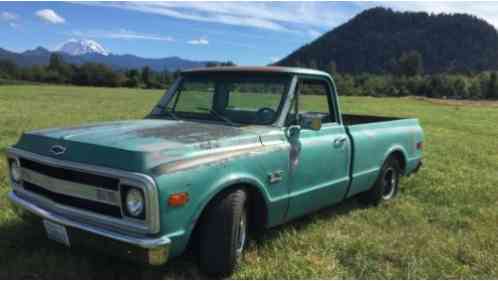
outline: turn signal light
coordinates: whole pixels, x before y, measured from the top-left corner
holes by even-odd
[[[189,200],[189,198],[188,193],[184,192],[180,193],[176,193],[171,195],[170,196],[168,199],[168,205],[174,207],[178,207],[186,204]]]

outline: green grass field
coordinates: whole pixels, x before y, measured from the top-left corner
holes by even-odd
[[[396,201],[374,208],[366,208],[351,200],[302,219],[268,231],[257,241],[252,241],[244,257],[243,265],[232,278],[279,279],[315,278],[402,279],[498,279],[498,107],[485,104],[475,105],[451,105],[407,98],[382,98],[346,97],[341,99],[342,106],[347,112],[398,116],[419,117],[426,134],[424,168],[416,175],[402,180],[399,196]],[[67,249],[46,239],[43,230],[39,226],[26,223],[16,217],[6,199],[9,188],[5,161],[0,161],[0,278],[76,278],[80,279],[135,278],[169,279],[176,278],[202,278],[193,257],[188,254],[172,261],[166,266],[157,269],[139,266],[83,249]],[[161,91],[50,86],[0,86],[0,157],[4,158],[5,148],[15,143],[23,131],[39,128],[63,126],[97,121],[140,118],[146,114],[161,95]],[[305,102],[313,104],[313,97]]]

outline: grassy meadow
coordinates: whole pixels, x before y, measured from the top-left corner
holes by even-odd
[[[478,104],[461,102],[457,104],[405,98],[342,97],[340,101],[345,112],[356,113],[418,117],[425,131],[424,166],[417,175],[402,179],[398,200],[377,207],[365,208],[353,199],[299,220],[268,231],[256,241],[252,241],[243,259],[243,266],[231,277],[237,279],[297,279],[301,278],[350,279],[498,279],[498,106],[482,102]],[[187,254],[160,268],[143,267],[83,249],[69,249],[47,240],[41,227],[23,221],[16,217],[6,198],[9,188],[5,161],[0,161],[0,278],[83,279],[142,279],[204,278],[196,266],[195,257]],[[4,158],[5,148],[15,143],[22,132],[32,129],[73,125],[97,121],[142,118],[162,95],[162,91],[55,86],[17,85],[0,87],[0,157]],[[315,104],[314,97],[307,97],[306,104]]]

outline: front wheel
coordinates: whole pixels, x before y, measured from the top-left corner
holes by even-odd
[[[229,192],[223,195],[215,201],[208,211],[205,218],[202,222],[200,234],[200,250],[199,254],[201,270],[210,275],[218,277],[224,277],[230,275],[234,270],[242,256],[243,251],[246,245],[248,232],[247,201],[247,195],[245,191],[241,189],[237,189]]]
[[[384,201],[389,201],[393,199],[396,195],[398,191],[399,185],[399,180],[401,172],[399,161],[395,157],[391,156],[384,163],[381,169],[379,176],[374,184],[372,188],[367,191],[360,194],[359,198],[360,202],[366,204],[377,205]]]

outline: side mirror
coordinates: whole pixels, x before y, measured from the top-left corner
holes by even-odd
[[[299,121],[301,128],[315,131],[319,131],[321,128],[322,124],[322,120],[323,114],[315,113],[303,113],[299,115]]]
[[[297,125],[293,125],[289,127],[286,132],[287,138],[291,140],[298,139],[300,133],[301,127]]]

